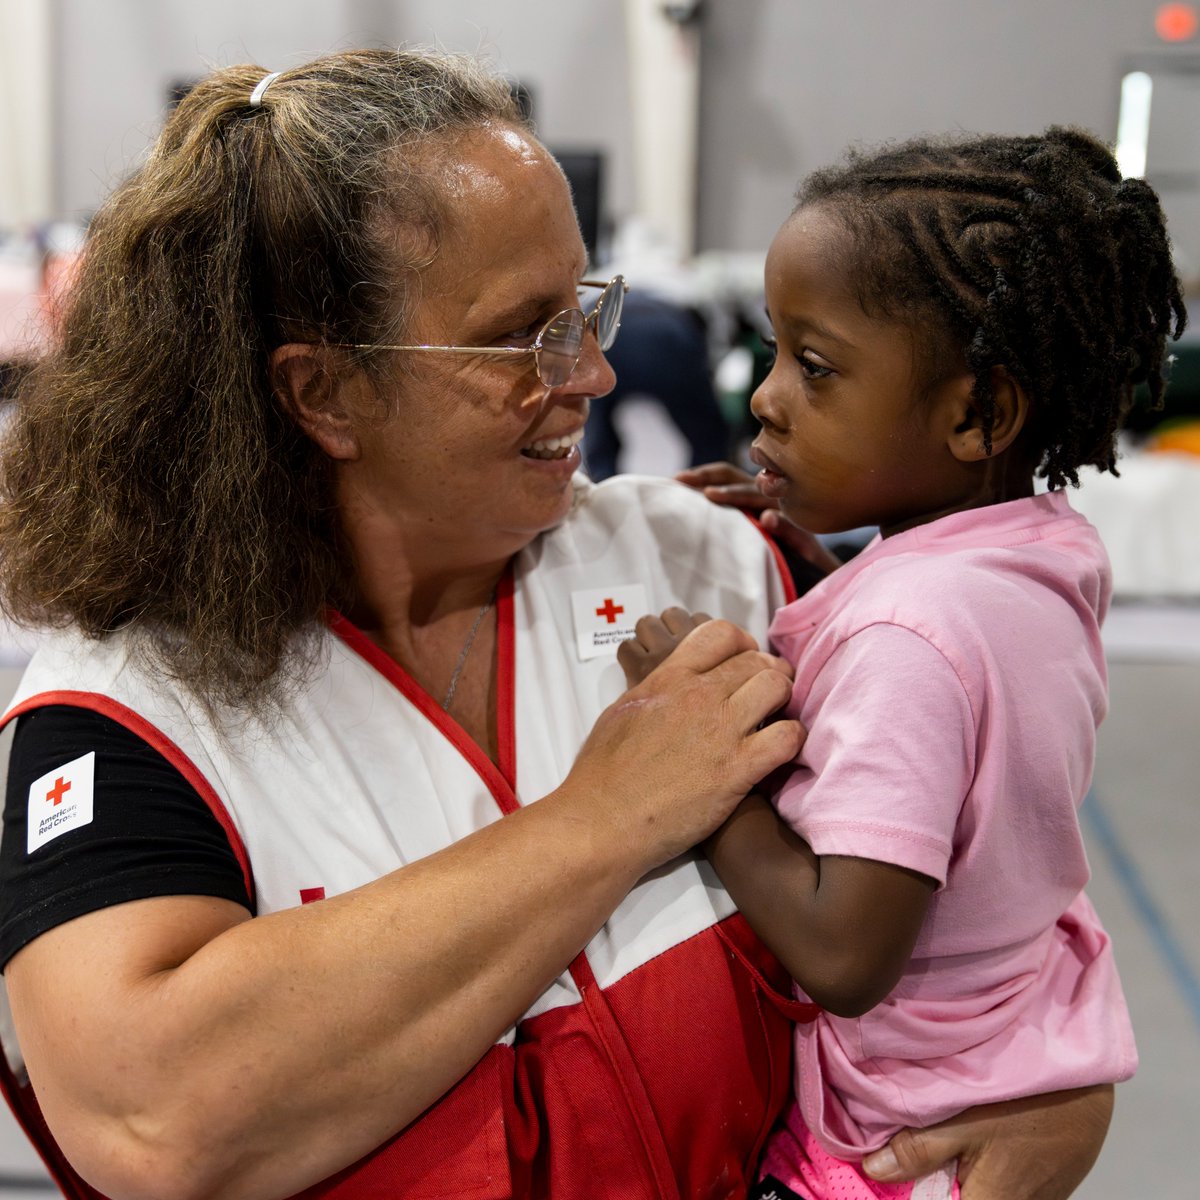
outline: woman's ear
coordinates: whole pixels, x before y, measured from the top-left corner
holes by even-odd
[[[973,376],[965,376],[956,381],[957,389],[951,400],[953,423],[946,442],[954,457],[965,463],[977,462],[1001,454],[1011,446],[1024,427],[1029,413],[1029,402],[1025,391],[1003,366],[991,367],[989,376],[994,399],[994,411],[990,437],[990,452],[985,441],[983,428],[973,394]]]
[[[352,382],[345,379],[330,360],[328,350],[316,345],[301,343],[291,343],[277,347],[269,356],[269,375],[274,394],[279,402],[311,440],[335,461],[354,461],[360,456],[361,450],[352,417]]]

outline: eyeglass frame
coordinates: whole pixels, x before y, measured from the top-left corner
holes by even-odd
[[[375,344],[351,344],[350,349],[412,352],[413,351],[437,351],[445,353],[487,355],[534,355],[537,374],[543,385],[550,389],[564,386],[569,380],[582,356],[583,345],[589,326],[593,328],[599,341],[599,316],[608,296],[619,284],[622,309],[629,285],[622,274],[618,273],[605,283],[593,280],[580,280],[576,288],[599,288],[601,293],[591,311],[585,314],[581,307],[567,308],[559,311],[542,326],[529,347],[474,347],[426,344],[410,345]],[[542,339],[550,328],[566,314],[578,312],[584,321],[578,354],[567,375],[560,384],[548,384],[541,373]],[[620,328],[620,311],[608,346],[600,345],[602,352],[612,347]]]

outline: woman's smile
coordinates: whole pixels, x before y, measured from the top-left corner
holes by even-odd
[[[549,462],[563,462],[571,459],[577,464],[581,456],[577,448],[583,437],[584,430],[581,426],[570,432],[556,437],[540,438],[528,444],[521,450],[521,454],[526,457]]]

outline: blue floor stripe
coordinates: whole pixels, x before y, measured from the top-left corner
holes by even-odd
[[[1190,1011],[1196,1026],[1200,1031],[1200,981],[1172,927],[1153,898],[1136,865],[1122,843],[1107,813],[1094,792],[1089,793],[1081,809],[1082,818],[1103,849],[1131,904],[1164,960],[1168,972]]]

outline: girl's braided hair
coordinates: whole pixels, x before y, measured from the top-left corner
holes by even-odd
[[[933,324],[935,349],[964,359],[975,377],[974,396],[988,448],[994,415],[991,369],[1002,366],[1030,397],[1029,447],[1051,487],[1078,483],[1078,469],[1088,464],[1115,473],[1116,434],[1138,384],[1146,383],[1151,406],[1161,406],[1166,338],[1179,336],[1187,320],[1160,204],[1154,190],[1141,179],[1123,179],[1109,149],[1083,130],[1054,127],[1042,135],[919,139],[872,152],[852,151],[844,164],[816,172],[801,186],[797,206],[817,205],[840,216],[851,235],[852,274],[865,311]]]

